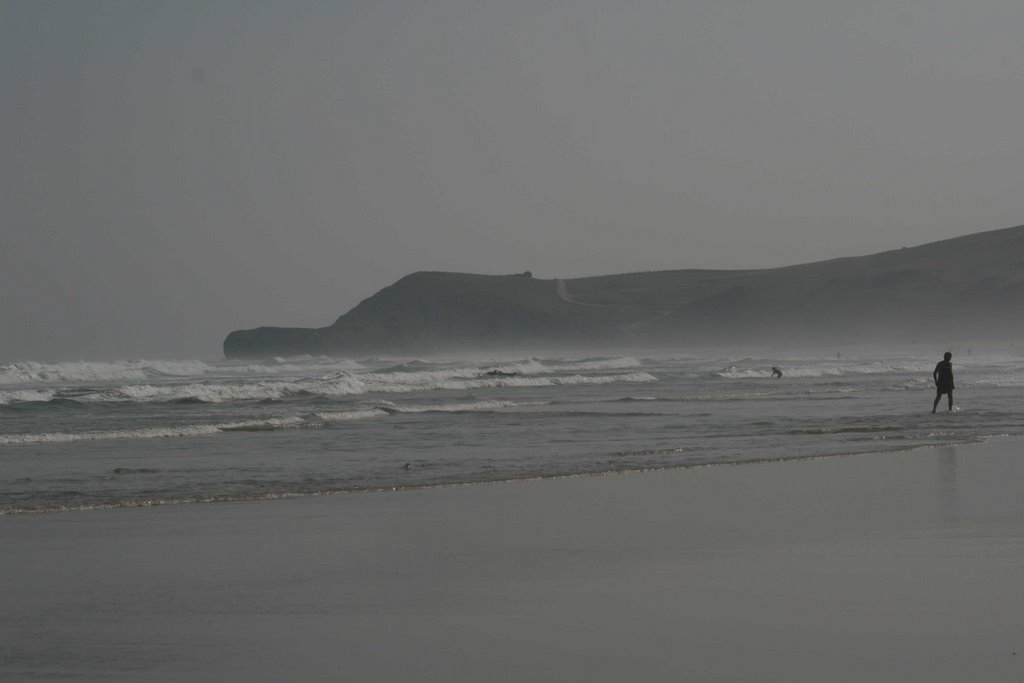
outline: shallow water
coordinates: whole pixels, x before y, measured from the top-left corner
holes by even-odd
[[[931,415],[932,369],[939,358],[913,354],[803,355],[756,358],[718,354],[516,358],[374,359],[293,358],[263,362],[133,361],[102,363],[0,364],[0,514],[183,502],[268,498],[338,491],[432,485],[842,454],[972,442],[998,435],[1023,433],[1024,356],[974,351],[955,353],[957,411]],[[772,364],[784,369],[782,379],[769,379]]]

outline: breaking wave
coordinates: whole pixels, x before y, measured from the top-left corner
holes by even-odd
[[[193,378],[278,376],[294,374],[313,374],[335,370],[360,370],[363,366],[356,361],[321,357],[304,357],[289,359],[274,359],[260,363],[249,363],[233,361],[209,362],[194,360],[163,361],[159,360],[132,360],[108,362],[70,362],[48,363],[34,362],[0,363],[0,385],[12,385],[32,383],[80,383],[102,384],[114,382],[144,381],[154,379],[186,379]]]
[[[209,424],[115,430],[96,430],[77,432],[54,432],[0,435],[0,446],[10,446],[80,442],[85,441],[147,439],[182,437],[201,437],[233,432],[254,432],[275,431],[287,429],[320,428],[327,424],[404,414],[436,412],[442,413],[489,412],[548,404],[542,401],[477,401],[422,405],[402,405],[386,401],[371,407],[358,407],[350,410],[314,412],[308,416],[290,416]]]
[[[318,425],[309,423],[301,417],[268,418],[267,419],[216,424],[145,428],[121,430],[104,430],[77,432],[55,432],[24,434],[0,435],[0,445],[20,445],[66,443],[85,441],[166,438],[175,437],[190,437],[207,436],[230,431],[266,431]]]
[[[85,403],[106,402],[183,402],[220,403],[239,401],[278,401],[301,396],[331,398],[377,393],[408,393],[438,390],[465,390],[504,387],[551,387],[567,385],[656,382],[657,378],[646,372],[606,375],[532,376],[528,375],[498,376],[481,375],[476,367],[468,371],[464,369],[417,372],[375,373],[355,373],[344,371],[319,379],[205,382],[201,383],[150,383],[124,384],[97,391],[78,390],[73,393],[74,400]],[[46,401],[69,397],[68,392],[48,390],[0,391],[0,405],[20,401]]]
[[[39,390],[32,389],[28,390],[0,391],[0,405],[9,405],[17,403],[46,402],[53,400],[57,394],[52,390]]]

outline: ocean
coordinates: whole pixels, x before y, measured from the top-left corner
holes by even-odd
[[[264,361],[146,361],[0,364],[0,515],[317,495],[828,456],[978,442],[994,436],[1024,434],[1024,355],[1018,352],[987,353],[980,349],[954,349],[956,411],[932,414],[932,370],[945,348],[923,353],[805,353],[756,358],[718,352],[590,356],[387,358],[280,358]],[[782,378],[770,378],[772,365],[782,368]]]

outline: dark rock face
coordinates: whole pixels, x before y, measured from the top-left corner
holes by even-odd
[[[230,333],[225,340],[223,346],[225,356],[229,358],[261,358],[277,356],[293,356],[306,354],[315,355],[330,354],[331,346],[327,340],[330,328],[318,329],[266,327],[249,330],[240,330]]]
[[[224,353],[228,358],[262,357],[280,355],[442,351],[446,349],[512,348],[529,344],[566,345],[581,335],[613,340],[618,335],[613,323],[619,314],[598,308],[573,304],[560,297],[554,280],[539,280],[521,275],[497,276],[454,273],[421,272],[409,275],[362,302],[329,327],[315,329],[267,327],[231,332],[224,343]]]
[[[316,329],[267,327],[232,332],[223,343],[227,358],[275,356],[487,349],[680,345],[685,344],[772,342],[945,342],[951,338],[1011,340],[1024,334],[1024,227],[992,231],[878,254],[771,269],[736,271],[678,270],[559,280],[536,279],[529,273],[501,276],[430,272],[412,273],[359,304],[328,327]]]

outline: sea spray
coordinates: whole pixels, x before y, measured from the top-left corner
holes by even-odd
[[[830,455],[968,442],[1024,431],[1024,359],[1013,355],[956,357],[957,399],[965,407],[952,415],[930,416],[933,357],[910,354],[832,356],[828,354],[764,358],[691,353],[670,355],[482,357],[333,359],[324,357],[278,358],[267,361],[125,361],[101,363],[16,363],[0,367],[0,512],[88,509],[98,507],[269,498],[342,491],[370,490]],[[770,379],[773,364],[785,372],[782,378]]]

